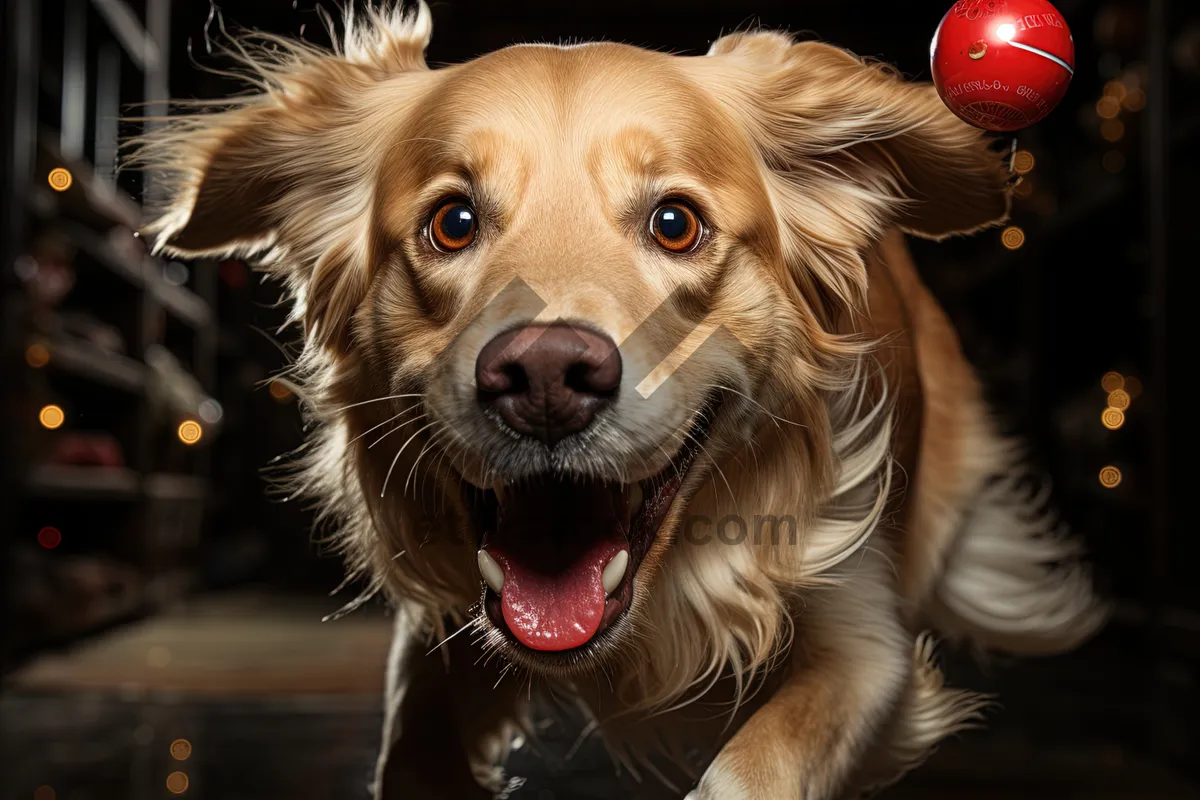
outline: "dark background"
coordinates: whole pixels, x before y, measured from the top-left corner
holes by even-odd
[[[162,113],[162,98],[218,98],[243,88],[208,69],[227,66],[207,39],[220,40],[219,23],[329,41],[311,0],[208,2],[121,0],[5,0],[3,299],[0,531],[5,593],[0,797],[28,797],[41,785],[63,798],[163,796],[160,740],[166,729],[206,731],[213,747],[189,762],[191,796],[363,797],[378,711],[365,702],[281,706],[246,693],[199,700],[170,682],[183,657],[164,667],[166,693],[141,693],[138,677],[104,684],[87,661],[157,620],[253,618],[278,631],[272,608],[300,608],[314,620],[354,596],[355,586],[318,603],[340,583],[341,565],[312,541],[309,511],[267,495],[262,468],[303,441],[296,397],[270,378],[288,365],[297,332],[283,329],[277,290],[238,262],[177,265],[146,259],[128,232],[139,224],[142,181],[136,170],[114,176],[116,136],[136,135],[140,125],[115,116]],[[1076,44],[1076,76],[1064,102],[1048,119],[1014,137],[1035,162],[1019,188],[1012,222],[1025,232],[1023,247],[1006,249],[999,230],[941,244],[913,243],[923,276],[954,319],[1005,426],[1023,435],[1051,478],[1064,519],[1086,539],[1100,587],[1115,603],[1114,621],[1099,639],[1071,657],[1019,663],[976,661],[951,650],[945,656],[955,682],[1002,693],[987,734],[970,734],[899,791],[964,796],[1197,796],[1183,784],[1196,777],[1197,655],[1200,650],[1200,583],[1192,577],[1199,551],[1185,506],[1193,489],[1184,382],[1191,367],[1183,275],[1197,265],[1197,145],[1200,141],[1200,7],[1183,1],[1060,0]],[[929,79],[929,41],[950,0],[902,2],[472,2],[435,2],[431,64],[457,62],[512,43],[608,39],[683,53],[702,53],[719,34],[754,25],[802,32],[895,64],[913,79]],[[560,797],[607,796],[603,757],[558,763],[551,745],[548,765],[528,764],[530,798],[539,779]],[[1133,399],[1119,430],[1102,425],[1105,373],[1120,373]],[[120,31],[148,31],[166,57],[150,64]],[[64,193],[50,191],[46,176],[55,166],[70,167],[75,183]],[[64,409],[64,425],[48,431],[37,420],[48,403]],[[203,438],[191,446],[179,440],[179,424],[200,421]],[[47,659],[73,665],[70,678],[46,679]],[[592,772],[573,790],[554,775],[563,769]],[[1098,476],[1109,465],[1120,469],[1121,483],[1108,489]],[[309,766],[293,781],[279,779],[298,759]],[[380,608],[358,612],[386,628]]]

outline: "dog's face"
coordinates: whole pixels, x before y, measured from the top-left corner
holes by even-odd
[[[171,134],[158,157],[188,164],[175,212],[159,224],[168,247],[182,253],[266,250],[269,264],[290,282],[308,332],[308,358],[328,421],[340,429],[331,451],[354,467],[369,525],[360,542],[403,593],[423,581],[429,597],[474,585],[494,641],[525,664],[548,669],[589,666],[627,646],[639,618],[688,580],[686,562],[670,560],[690,497],[727,479],[711,472],[778,414],[789,414],[788,451],[816,504],[835,468],[826,395],[854,347],[838,334],[866,294],[861,252],[892,221],[934,236],[988,222],[1003,213],[1002,177],[976,135],[955,122],[934,98],[825,45],[794,45],[780,35],[729,36],[706,58],[680,58],[619,45],[520,46],[435,72],[424,69],[422,17],[375,19],[369,36],[338,58],[304,51],[275,69],[271,93],[210,123]],[[467,531],[469,557],[429,547],[431,537]],[[714,541],[708,560],[729,559]]]
[[[752,148],[710,95],[669,57],[613,44],[574,48],[518,47],[443,72],[420,104],[398,125],[380,186],[380,226],[389,262],[360,311],[371,366],[385,371],[394,392],[421,392],[431,431],[451,453],[448,493],[462,485],[486,589],[486,615],[512,646],[545,653],[596,647],[630,608],[644,564],[657,563],[691,491],[735,431],[773,356],[782,292],[774,214]]]

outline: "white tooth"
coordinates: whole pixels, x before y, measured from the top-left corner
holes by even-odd
[[[501,594],[505,579],[503,570],[493,557],[481,548],[477,555],[479,571],[487,584],[497,595]]]
[[[625,574],[629,560],[629,554],[628,550],[621,550],[604,568],[602,574],[602,584],[606,594],[611,594],[620,584]]]
[[[639,483],[635,483],[631,485],[628,505],[631,516],[636,514],[640,511],[644,497],[643,491]]]

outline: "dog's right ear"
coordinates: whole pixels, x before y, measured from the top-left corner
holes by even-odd
[[[354,138],[351,129],[364,117],[363,98],[384,80],[427,69],[423,56],[433,29],[428,8],[423,0],[406,12],[403,2],[386,9],[371,7],[357,20],[352,9],[346,12],[344,36],[332,53],[304,42],[257,34],[234,41],[226,52],[243,66],[258,93],[236,99],[222,110],[177,118],[162,128],[131,143],[133,154],[127,163],[146,170],[152,178],[152,219],[143,232],[156,249],[182,257],[245,255],[270,250],[288,216],[297,211],[292,195],[317,192],[327,204],[333,199],[329,190],[365,173],[363,153],[350,152],[354,140],[369,147],[371,139]]]
[[[173,125],[143,141],[134,161],[149,170],[160,194],[162,206],[155,211],[156,217],[142,232],[157,250],[181,257],[248,255],[270,249],[277,228],[271,206],[283,193],[283,177],[274,170],[276,143],[272,142],[271,109],[248,105],[236,109],[194,118],[188,124]]]
[[[157,207],[143,233],[155,250],[178,256],[250,257],[286,283],[294,300],[293,317],[302,320],[310,341],[344,350],[350,345],[352,313],[360,306],[379,258],[372,229],[376,177],[390,141],[384,132],[394,130],[407,107],[397,98],[416,97],[428,74],[424,54],[432,29],[428,7],[421,1],[413,9],[368,7],[364,19],[347,10],[343,41],[331,52],[306,43],[260,34],[252,38],[264,43],[253,50],[245,40],[234,40],[234,56],[249,70],[258,93],[235,100],[224,110],[182,117],[136,142],[131,163],[147,171],[156,186],[149,199]]]

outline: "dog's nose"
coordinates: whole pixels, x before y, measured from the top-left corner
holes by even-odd
[[[482,348],[476,362],[477,395],[482,405],[496,410],[507,425],[518,433],[538,439],[551,447],[566,436],[581,431],[590,424],[598,411],[617,395],[622,371],[621,356],[614,342],[605,335],[563,324],[526,326],[497,336]]]

